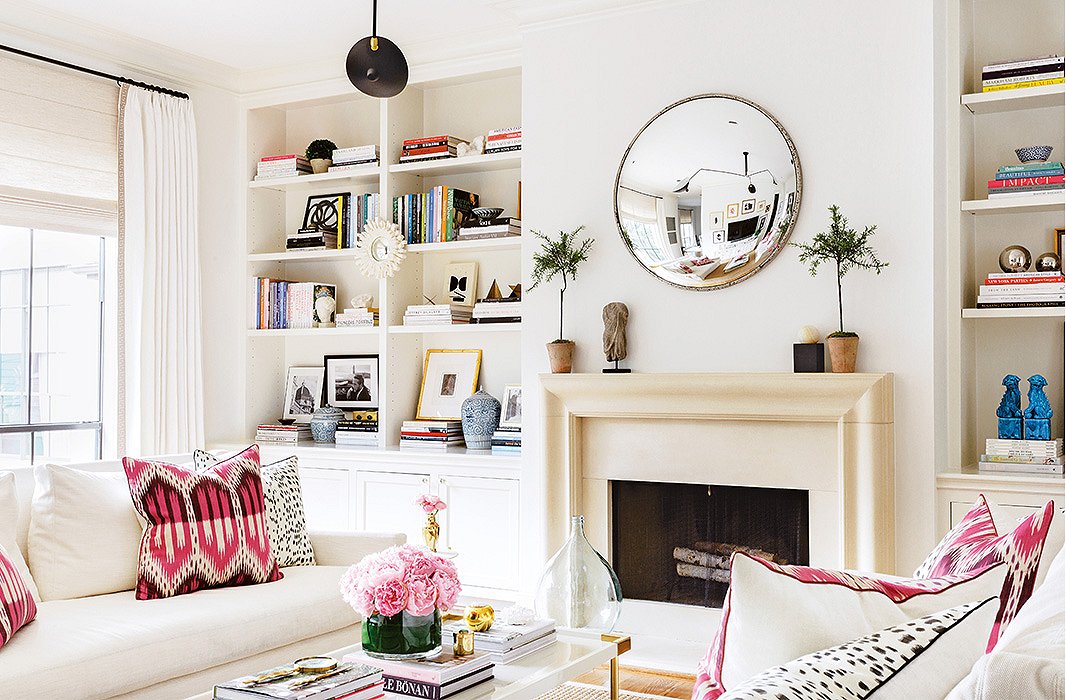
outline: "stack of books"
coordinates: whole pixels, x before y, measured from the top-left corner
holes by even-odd
[[[252,317],[255,321],[254,329],[305,329],[315,327],[314,304],[318,297],[327,295],[336,298],[336,286],[324,283],[308,282],[296,282],[256,277],[252,279]]]
[[[1064,57],[1052,55],[1050,56],[1021,60],[1014,60],[984,66],[982,72],[982,92],[990,92],[1064,83]]]
[[[297,176],[312,173],[310,162],[304,157],[296,154],[285,154],[281,155],[269,156],[261,158],[257,165],[256,181]]]
[[[424,700],[443,700],[463,690],[491,680],[494,676],[494,664],[489,654],[479,652],[466,656],[455,656],[452,652],[446,651],[432,659],[420,661],[398,661],[371,659],[361,651],[344,656],[345,662],[375,664],[384,670],[384,692],[415,697]]]
[[[335,670],[319,673],[291,673],[293,666],[281,666],[215,686],[213,697],[217,700],[261,700],[275,698],[281,700],[374,700],[384,697],[385,683],[381,667],[347,661],[339,664]]]
[[[493,433],[491,450],[493,453],[506,454],[521,454],[522,432],[520,427],[501,426]]]
[[[300,425],[262,424],[257,427],[255,442],[295,444],[302,440],[308,440],[312,437],[309,425]]]
[[[437,186],[424,193],[414,193],[395,198],[393,205],[393,219],[398,225],[407,242],[411,244],[444,242],[456,240],[463,228],[474,224],[476,217],[470,212],[479,205],[479,198],[477,194],[446,186]]]
[[[474,240],[521,236],[521,220],[511,217],[500,217],[483,224],[477,221],[472,221],[460,229],[458,233],[458,240]]]
[[[469,144],[466,140],[450,135],[445,135],[432,136],[405,140],[402,145],[400,163],[423,161],[457,157],[457,147],[460,143]]]
[[[472,314],[471,323],[480,324],[505,323],[516,323],[521,322],[521,301],[499,300],[486,300],[475,302]]]
[[[314,228],[300,228],[297,232],[286,236],[286,250],[302,250],[307,251],[333,249],[338,248],[338,236],[336,231],[321,230]]]
[[[518,625],[495,622],[488,631],[474,633],[474,646],[476,650],[486,652],[496,665],[504,665],[533,652],[548,646],[557,640],[555,621],[548,619],[538,619],[526,624]],[[457,620],[445,624],[443,630],[445,639],[452,639],[454,632],[468,628],[464,620]]]
[[[434,326],[460,324],[470,324],[472,316],[472,311],[470,307],[448,304],[426,304],[422,305],[412,305],[408,306],[403,318],[403,326]]]
[[[995,179],[987,181],[988,197],[993,198],[1016,195],[1039,194],[1051,191],[1060,191],[1064,189],[1064,171],[1062,162],[1049,162],[1002,166],[998,169]]]
[[[1064,475],[1064,444],[1062,439],[1050,440],[1025,440],[987,439],[985,451],[978,466],[980,472],[1014,472]]]
[[[1011,308],[1062,307],[1066,298],[1066,277],[1059,271],[1044,272],[989,273],[979,289],[977,308]]]
[[[486,139],[485,154],[497,153],[521,150],[522,130],[520,126],[518,127],[491,130],[487,135]]]
[[[379,307],[362,307],[360,308],[346,308],[340,313],[336,313],[336,327],[371,327],[379,325]]]
[[[401,435],[399,443],[401,447],[444,448],[451,446],[460,446],[464,444],[461,421],[457,420],[445,420],[412,420],[404,421],[401,427]]]
[[[362,420],[340,420],[335,435],[335,444],[345,446],[365,446],[376,447],[378,443],[378,421]]]
[[[329,172],[342,172],[356,169],[360,166],[378,162],[378,148],[376,144],[368,145],[333,150],[332,164],[329,168]]]

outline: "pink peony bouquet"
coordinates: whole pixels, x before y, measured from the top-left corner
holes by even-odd
[[[456,568],[452,562],[422,548],[411,545],[393,546],[382,552],[366,556],[358,563],[349,568],[340,580],[340,589],[344,600],[366,618],[377,613],[390,617],[405,611],[416,616],[428,615],[436,609],[444,612],[455,604],[461,589]]]
[[[446,503],[438,497],[431,494],[423,494],[415,501],[416,505],[420,506],[426,514],[432,514],[447,508]]]

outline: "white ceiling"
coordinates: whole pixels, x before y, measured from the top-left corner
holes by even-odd
[[[0,4],[37,10],[82,23],[91,28],[109,30],[227,66],[243,73],[318,61],[337,61],[340,74],[347,51],[357,40],[371,33],[372,0],[319,0],[301,2],[290,0],[180,0],[171,3],[154,0],[36,0],[31,2],[11,0]],[[518,40],[518,23],[510,13],[492,7],[488,0],[379,0],[378,33],[395,41],[409,55],[419,56],[418,44],[460,44],[490,35],[495,39],[507,34]],[[47,32],[47,27],[33,27],[38,31]]]

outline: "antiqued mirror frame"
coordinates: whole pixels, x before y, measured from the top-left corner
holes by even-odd
[[[795,227],[802,202],[803,181],[801,164],[795,144],[787,131],[774,115],[757,103],[742,97],[727,93],[700,93],[677,101],[660,110],[640,128],[628,145],[621,159],[614,182],[613,199],[613,207],[616,226],[627,250],[641,268],[656,279],[671,286],[689,291],[704,292],[719,290],[733,286],[753,276],[774,259],[787,244]],[[786,142],[795,168],[796,184],[796,193],[792,217],[778,247],[754,268],[736,279],[717,285],[701,287],[687,286],[664,278],[645,265],[637,256],[622,226],[618,208],[618,194],[620,186],[622,171],[634,146],[643,133],[659,118],[671,110],[692,101],[711,98],[735,100],[754,108],[772,122]]]

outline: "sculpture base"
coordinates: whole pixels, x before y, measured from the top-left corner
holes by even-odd
[[[1026,418],[1024,421],[1024,431],[1026,440],[1040,440],[1045,441],[1050,440],[1050,419],[1034,419]]]
[[[797,343],[793,345],[794,365],[794,373],[820,373],[825,372],[825,347],[823,343]]]
[[[1018,440],[1022,439],[1023,427],[1021,418],[998,418],[998,439]]]
[[[620,368],[614,367],[616,368],[604,368],[601,373],[611,373],[609,374],[617,373],[621,374],[626,373],[631,373],[631,369],[625,368]]]

